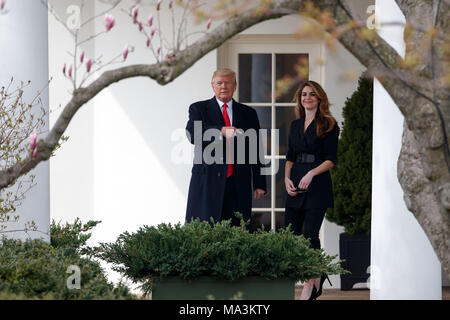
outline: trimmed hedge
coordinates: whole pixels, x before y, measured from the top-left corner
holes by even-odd
[[[25,241],[3,238],[0,243],[0,299],[130,299],[135,298],[126,286],[120,283],[116,287],[108,281],[99,263],[93,260],[91,256],[83,256],[83,254],[89,253],[90,249],[85,245],[91,234],[84,234],[95,226],[98,222],[91,221],[84,225],[77,219],[73,224],[59,225],[53,221],[51,225],[51,244],[41,240],[29,240]],[[67,280],[74,272],[67,272],[70,265],[78,266],[80,270],[80,289],[68,289]]]
[[[309,248],[309,241],[302,236],[296,236],[288,229],[277,232],[266,232],[261,229],[253,233],[248,232],[244,225],[240,227],[231,227],[229,221],[224,221],[214,224],[202,221],[197,220],[181,225],[161,224],[156,227],[150,226],[144,226],[134,233],[125,232],[119,236],[115,243],[101,243],[98,256],[112,264],[112,268],[136,282],[143,283],[142,287],[147,295],[151,291],[154,277],[178,276],[184,279],[193,279],[203,276],[210,276],[226,280],[234,280],[250,276],[260,276],[268,279],[281,278],[289,278],[296,281],[318,277],[324,273],[331,274],[338,274],[347,272],[340,267],[340,262],[331,263],[336,256],[327,256],[323,250],[317,250]]]

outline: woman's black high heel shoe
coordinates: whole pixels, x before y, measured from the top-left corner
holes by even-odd
[[[313,288],[310,296],[308,300],[315,300],[315,299],[317,295],[317,290],[314,284],[313,283]]]
[[[313,289],[313,293],[315,293],[315,295],[311,294],[311,295],[310,299],[314,299],[314,300],[322,294],[323,282],[324,284],[325,279],[327,279],[331,287],[332,285],[330,280],[327,275],[326,274],[321,276],[319,289],[317,291],[315,285],[314,285]]]

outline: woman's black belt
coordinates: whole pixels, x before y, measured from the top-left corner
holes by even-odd
[[[313,163],[316,159],[316,155],[314,154],[303,153],[299,153],[296,158],[296,163]]]

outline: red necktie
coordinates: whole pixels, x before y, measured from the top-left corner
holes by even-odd
[[[227,139],[228,147],[228,157],[227,174],[227,178],[231,176],[233,172],[233,166],[231,163],[231,149],[230,151],[231,144],[229,139]],[[227,104],[223,104],[223,116],[225,123],[226,126],[230,128],[231,124],[226,108],[227,110]]]

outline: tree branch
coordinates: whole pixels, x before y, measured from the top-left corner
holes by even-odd
[[[419,143],[423,146],[427,146],[431,148],[436,148],[442,145],[442,133],[440,126],[430,126],[430,122],[437,119],[437,112],[432,112],[433,104],[438,102],[434,100],[431,88],[425,89],[422,87],[417,87],[409,83],[408,78],[408,73],[397,65],[402,59],[392,47],[391,47],[380,37],[377,34],[370,39],[363,39],[357,35],[355,31],[350,32],[346,32],[339,40],[363,65],[372,70],[380,70],[385,73],[394,75],[390,77],[381,77],[379,80],[399,107],[399,109],[407,121],[409,128],[415,133],[416,137],[421,137]],[[336,24],[342,24],[347,23],[353,19],[343,7],[340,7],[335,10],[335,17]],[[324,0],[322,4],[325,7],[330,5]],[[418,108],[418,99],[420,102]],[[421,130],[419,134],[418,129]]]

